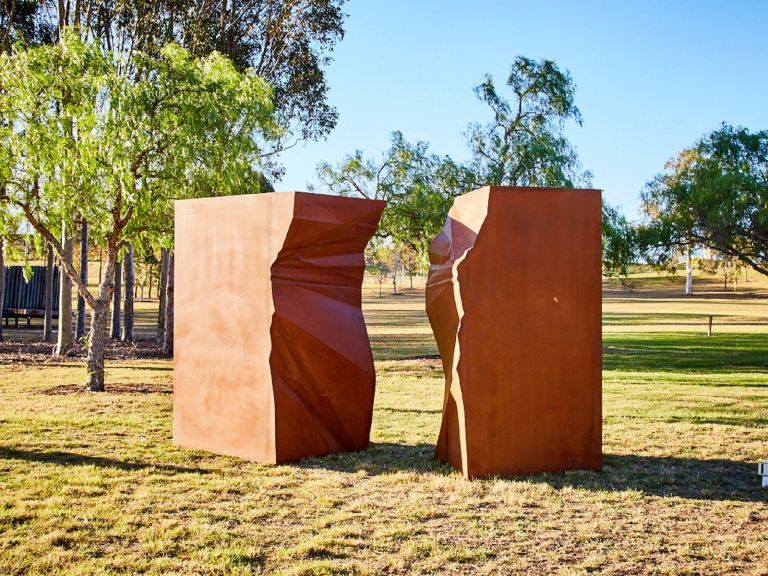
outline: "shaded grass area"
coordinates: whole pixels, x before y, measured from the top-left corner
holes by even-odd
[[[730,374],[741,372],[764,371],[768,366],[768,333],[720,333],[710,337],[705,334],[695,333],[645,333],[643,334],[607,334],[603,336],[604,352],[604,369],[614,371],[653,371],[661,367],[667,372],[717,373]]]
[[[82,369],[79,364],[0,365],[0,574],[675,574],[763,574],[768,557],[768,491],[759,488],[755,463],[768,457],[768,334],[721,333],[710,337],[691,332],[605,334],[604,341],[604,466],[602,472],[577,472],[469,482],[432,458],[444,398],[442,372],[419,293],[396,297],[366,298],[365,305],[377,366],[378,384],[371,445],[366,451],[309,459],[292,465],[266,466],[196,451],[175,449],[171,444],[172,372],[169,360],[129,360],[109,363],[107,394],[81,393]]]

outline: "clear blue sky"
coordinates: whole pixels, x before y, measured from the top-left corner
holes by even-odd
[[[594,184],[610,202],[621,205],[631,219],[638,217],[638,195],[645,182],[662,169],[666,160],[724,121],[754,130],[768,129],[768,1],[653,1],[533,2],[449,0],[351,0],[347,6],[346,37],[336,48],[333,62],[328,69],[329,100],[339,111],[339,123],[327,140],[298,146],[281,157],[287,171],[277,190],[302,190],[315,180],[315,166],[322,161],[336,162],[358,148],[376,157],[387,148],[391,131],[401,130],[407,139],[430,141],[432,152],[462,160],[468,158],[463,137],[468,122],[488,120],[487,111],[471,90],[489,72],[502,84],[516,55],[551,59],[570,72],[577,86],[577,103],[585,120],[582,127],[568,126],[567,135],[578,150],[583,166],[594,173]]]

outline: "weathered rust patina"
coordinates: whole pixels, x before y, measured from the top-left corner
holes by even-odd
[[[375,377],[371,349],[361,309],[361,287],[364,270],[364,249],[377,227],[385,202],[296,192],[289,192],[178,201],[176,205],[174,406],[173,443],[267,463],[278,463],[343,451],[361,450],[368,446],[374,399]]]
[[[443,414],[435,458],[453,465],[468,478],[598,468],[601,464],[601,200],[598,190],[498,187],[485,187],[456,198],[443,230],[430,245],[430,268],[426,292],[427,310],[442,359],[446,382]]]

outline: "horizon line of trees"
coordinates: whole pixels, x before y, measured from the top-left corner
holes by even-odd
[[[576,86],[568,71],[561,70],[554,61],[517,56],[505,81],[508,97],[504,95],[491,75],[487,75],[474,89],[476,97],[486,104],[490,119],[487,123],[471,122],[464,134],[470,159],[465,163],[431,153],[427,142],[408,142],[401,131],[392,132],[390,148],[378,159],[367,157],[358,149],[335,165],[325,162],[317,166],[318,188],[333,193],[388,201],[376,239],[390,238],[394,253],[406,247],[425,257],[430,242],[442,229],[453,199],[458,195],[482,186],[592,187],[592,174],[582,168],[576,149],[563,134],[566,123],[572,122],[580,126],[583,120],[575,101]],[[634,254],[634,231],[620,210],[604,201],[602,210],[603,228],[603,270],[605,275],[625,278]]]
[[[332,193],[388,200],[376,239],[388,238],[395,258],[397,250],[408,247],[424,257],[430,242],[442,228],[454,197],[467,191],[486,185],[562,187],[591,187],[593,175],[582,168],[576,151],[562,133],[567,121],[581,125],[583,119],[575,103],[575,85],[568,72],[560,70],[552,60],[537,61],[521,56],[516,58],[506,82],[511,98],[503,97],[491,76],[475,87],[476,96],[488,106],[491,118],[486,124],[470,123],[464,135],[471,158],[466,164],[430,152],[428,142],[409,142],[399,130],[392,133],[390,148],[378,159],[366,156],[359,149],[334,165],[325,162],[316,167],[320,188]],[[673,270],[681,259],[686,263],[686,294],[692,294],[694,267],[723,275],[725,285],[736,281],[741,271],[749,268],[768,276],[768,131],[754,132],[724,123],[681,152],[665,165],[665,171],[652,178],[640,192],[643,220],[632,224],[618,207],[602,202],[602,274],[626,284],[631,265],[644,261],[659,270]],[[386,261],[378,254],[378,268]],[[706,250],[707,258],[696,256]]]

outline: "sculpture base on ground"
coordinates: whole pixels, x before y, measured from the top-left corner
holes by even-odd
[[[294,192],[178,201],[176,205],[174,400],[173,443],[267,463],[278,463],[343,451],[361,450],[368,446],[374,398],[375,378],[371,349],[361,309],[361,287],[364,270],[364,249],[377,227],[385,202]]]
[[[430,268],[426,292],[428,315],[437,341],[446,378],[443,416],[435,457],[454,466],[467,477],[554,472],[573,469],[598,469],[601,465],[601,202],[598,190],[485,187],[456,198],[443,231],[430,245]]]

